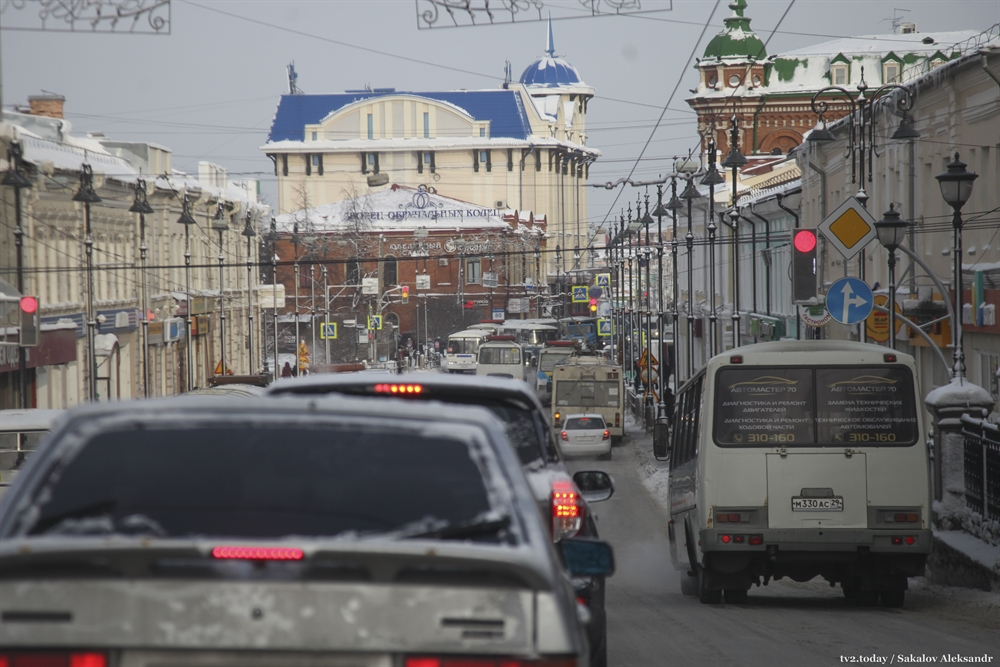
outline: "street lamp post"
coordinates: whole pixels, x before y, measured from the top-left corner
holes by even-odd
[[[649,424],[648,415],[653,402],[650,393],[653,387],[653,361],[654,357],[652,343],[651,294],[650,265],[651,261],[650,238],[650,227],[653,221],[649,211],[649,196],[647,191],[645,195],[645,212],[640,221],[645,228],[645,248],[643,253],[645,265],[645,291],[646,341],[647,361],[644,400],[644,418]]]
[[[739,148],[738,118],[734,115],[731,120],[730,137],[730,151],[721,164],[722,168],[731,169],[732,191],[732,207],[729,213],[732,236],[733,271],[733,312],[732,316],[733,336],[733,349],[738,348],[740,344],[739,281],[739,253],[738,224],[739,214],[737,208],[737,171],[748,163],[748,159],[743,155]]]
[[[959,159],[959,155],[956,151],[953,161],[947,165],[947,171],[936,176],[944,199],[953,209],[953,221],[954,247],[953,251],[954,293],[953,325],[952,329],[953,357],[953,377],[965,377],[965,358],[963,346],[962,315],[963,288],[962,273],[962,220],[961,209],[971,196],[974,181],[978,178],[978,174],[966,170],[966,164]]]
[[[15,212],[15,220],[14,235],[16,251],[16,276],[18,292],[23,295],[26,290],[24,283],[23,268],[23,229],[21,225],[21,189],[32,187],[30,179],[25,175],[21,167],[22,150],[19,141],[12,141],[9,146],[8,153],[9,170],[5,174],[2,180],[2,185],[14,188]],[[20,407],[25,409],[30,407],[28,403],[27,378],[27,361],[24,347],[19,344],[17,350],[18,358]]]
[[[252,216],[248,210],[245,219],[245,226],[241,234],[246,238],[247,246],[246,262],[247,272],[247,308],[248,374],[252,374],[254,366],[254,342],[253,338],[254,320],[253,310],[252,251],[252,240],[256,235],[251,225]]]
[[[677,172],[671,174],[671,198],[666,208],[671,211],[672,219],[671,254],[672,258],[672,304],[671,313],[674,341],[674,363],[677,368],[672,369],[674,374],[674,389],[675,395],[678,388],[678,381],[681,376],[679,372],[679,362],[680,356],[678,352],[679,332],[678,324],[679,314],[678,304],[679,296],[678,245],[678,222],[677,213],[683,205],[677,194]],[[686,373],[683,378],[688,379]]]
[[[147,250],[145,232],[145,215],[155,213],[147,199],[146,184],[143,179],[137,179],[134,191],[134,200],[128,211],[139,214],[140,254],[140,294],[142,313],[142,336],[144,389],[143,394],[146,398],[150,396],[150,384],[151,380],[149,364],[149,344],[148,329],[149,321],[148,317],[149,311],[147,299],[146,270]]]
[[[102,202],[101,198],[93,188],[93,173],[90,165],[85,163],[81,166],[80,187],[72,199],[84,204],[85,236],[84,240],[86,267],[86,302],[88,362],[88,400],[97,401],[97,381],[96,340],[96,329],[98,325],[94,308],[93,255],[93,243],[91,224],[91,204]]]
[[[711,356],[715,356],[718,352],[717,345],[717,338],[716,289],[715,282],[716,276],[715,253],[716,234],[717,228],[714,221],[715,195],[714,190],[716,185],[725,184],[724,180],[717,170],[716,165],[716,148],[714,139],[709,142],[708,149],[708,161],[709,165],[707,173],[701,180],[701,184],[709,186],[708,219],[709,258],[710,276],[709,284],[710,298],[710,311],[709,320],[710,324],[709,347],[711,351]]]
[[[894,209],[894,205],[890,203],[890,210],[883,214],[883,218],[875,223],[878,239],[888,252],[888,278],[889,300],[888,304],[889,318],[889,347],[895,349],[896,340],[895,321],[895,305],[896,291],[895,280],[896,250],[904,240],[907,231],[911,226],[909,222],[901,218],[901,214]]]
[[[227,375],[226,350],[226,322],[224,292],[224,255],[223,232],[229,229],[228,220],[224,206],[220,203],[212,220],[212,228],[218,232],[219,240],[219,252],[218,256],[219,278],[220,335],[220,369],[223,376]]]
[[[191,256],[190,247],[190,228],[197,223],[190,213],[190,206],[186,193],[182,193],[182,213],[177,222],[184,225],[185,235],[185,291],[186,307],[185,311],[186,329],[186,341],[187,391],[193,390],[194,386],[193,357],[192,349],[193,345],[192,314],[192,305],[190,281]]]
[[[687,285],[688,289],[687,308],[687,377],[694,375],[694,304],[693,269],[693,252],[694,242],[692,214],[692,206],[693,200],[702,197],[694,184],[694,173],[687,175],[687,184],[680,198],[687,201],[687,232],[685,236],[685,243],[687,250]]]
[[[657,319],[659,335],[661,356],[664,356],[666,334],[665,329],[663,301],[663,270],[662,263],[664,252],[664,247],[662,235],[662,218],[669,213],[663,203],[663,188],[662,183],[657,183],[657,205],[653,213],[657,220],[657,229],[658,287]],[[659,400],[657,411],[657,419],[665,417],[666,405],[664,399],[664,391],[666,387],[667,379],[666,375],[669,359],[664,358],[660,360],[659,372],[658,393]]]

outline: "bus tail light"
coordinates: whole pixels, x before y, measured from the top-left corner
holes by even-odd
[[[724,534],[720,536],[720,540],[724,543],[728,544],[731,540],[731,539],[730,535]]]
[[[616,412],[615,416],[615,420],[614,425],[615,423],[615,428],[619,428],[620,426],[620,413]]]
[[[883,520],[887,523],[914,523],[919,521],[920,517],[919,513],[885,513]]]
[[[748,539],[749,545],[755,546],[763,544],[763,535],[750,535]]]
[[[609,430],[604,430],[602,440],[607,441],[605,440],[609,440],[610,436],[610,434]]]
[[[917,542],[916,537],[912,536],[908,536],[904,537],[900,536],[898,537],[892,537],[890,542],[894,545],[900,545],[904,544],[911,545],[915,544]]]
[[[554,541],[576,536],[582,528],[586,510],[576,487],[572,482],[560,480],[552,483],[551,504],[552,536]]]
[[[108,662],[106,654],[98,652],[88,651],[31,652],[12,652],[0,651],[0,667],[107,667]]]

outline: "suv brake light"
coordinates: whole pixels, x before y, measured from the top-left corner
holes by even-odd
[[[557,542],[562,539],[576,536],[583,526],[586,511],[581,497],[576,487],[572,482],[560,480],[553,482],[551,500],[552,538]]]
[[[212,556],[217,559],[265,560],[302,560],[304,555],[302,549],[291,548],[247,547],[220,546],[212,549]],[[1,662],[0,667],[3,667]]]
[[[404,661],[404,667],[575,667],[577,663],[576,657],[564,656],[545,656],[535,659],[507,657],[465,656],[407,656]]]
[[[416,384],[392,384],[385,383],[381,384],[375,384],[374,389],[375,393],[379,394],[402,395],[407,395],[420,394],[423,390],[422,385]]]

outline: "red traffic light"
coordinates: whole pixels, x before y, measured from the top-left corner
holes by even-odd
[[[38,301],[36,297],[32,296],[22,296],[20,299],[20,309],[23,313],[32,314],[36,312],[38,308]]]
[[[817,242],[815,232],[810,230],[799,230],[794,237],[794,247],[800,252],[810,252],[815,249]]]

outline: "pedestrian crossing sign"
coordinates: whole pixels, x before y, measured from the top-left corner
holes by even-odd
[[[333,322],[334,323],[325,323],[321,324],[320,333],[320,337],[322,340],[337,339],[338,335],[337,327],[337,323]]]
[[[368,330],[382,330],[382,315],[371,315],[368,319]]]
[[[602,273],[596,275],[596,285],[599,287],[606,288],[610,287],[610,273]]]
[[[589,291],[587,285],[572,285],[572,303],[587,303],[589,299]]]
[[[612,319],[599,319],[597,323],[598,325],[598,336],[603,336],[605,337],[613,335],[612,323]]]

